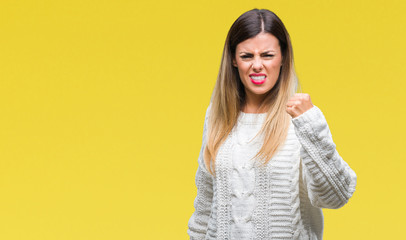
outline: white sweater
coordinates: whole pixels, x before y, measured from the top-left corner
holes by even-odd
[[[339,208],[346,204],[355,190],[356,182],[356,174],[340,156],[337,151],[326,121],[320,109],[315,106],[301,115],[292,119],[287,138],[283,146],[265,167],[261,167],[257,161],[250,160],[259,150],[263,141],[263,135],[253,139],[260,129],[267,114],[252,114],[241,112],[236,125],[219,150],[216,161],[216,178],[209,174],[204,164],[203,157],[203,151],[206,143],[209,106],[206,112],[202,145],[198,160],[198,167],[196,175],[197,196],[194,203],[195,211],[188,222],[188,233],[191,239],[217,239],[221,240],[246,239],[322,239],[323,229],[323,216],[321,208]]]

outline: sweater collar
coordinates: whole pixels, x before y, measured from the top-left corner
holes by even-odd
[[[267,113],[247,113],[240,111],[238,118],[238,122],[245,124],[262,124],[266,117]]]

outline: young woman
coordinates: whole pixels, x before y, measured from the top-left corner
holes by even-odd
[[[323,217],[321,208],[339,208],[346,204],[355,190],[356,182],[356,174],[338,154],[326,121],[320,109],[313,105],[308,94],[296,93],[297,80],[294,69],[292,48],[288,33],[280,19],[272,11],[254,9],[241,15],[230,28],[225,44],[219,73],[210,104],[207,109],[204,126],[202,148],[199,156],[196,176],[197,196],[194,203],[195,211],[189,221],[188,232],[191,239],[322,239],[323,227]]]

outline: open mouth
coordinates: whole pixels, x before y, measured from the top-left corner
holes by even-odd
[[[250,75],[250,79],[252,83],[257,84],[257,85],[262,84],[264,83],[266,79],[266,75]]]

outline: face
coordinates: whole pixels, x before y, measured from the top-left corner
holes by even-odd
[[[282,62],[282,54],[280,48],[278,39],[270,33],[260,33],[254,37],[246,40],[238,44],[236,48],[236,54],[232,64],[238,68],[240,78],[245,88],[246,96],[248,98],[263,96],[274,87],[279,75]]]

